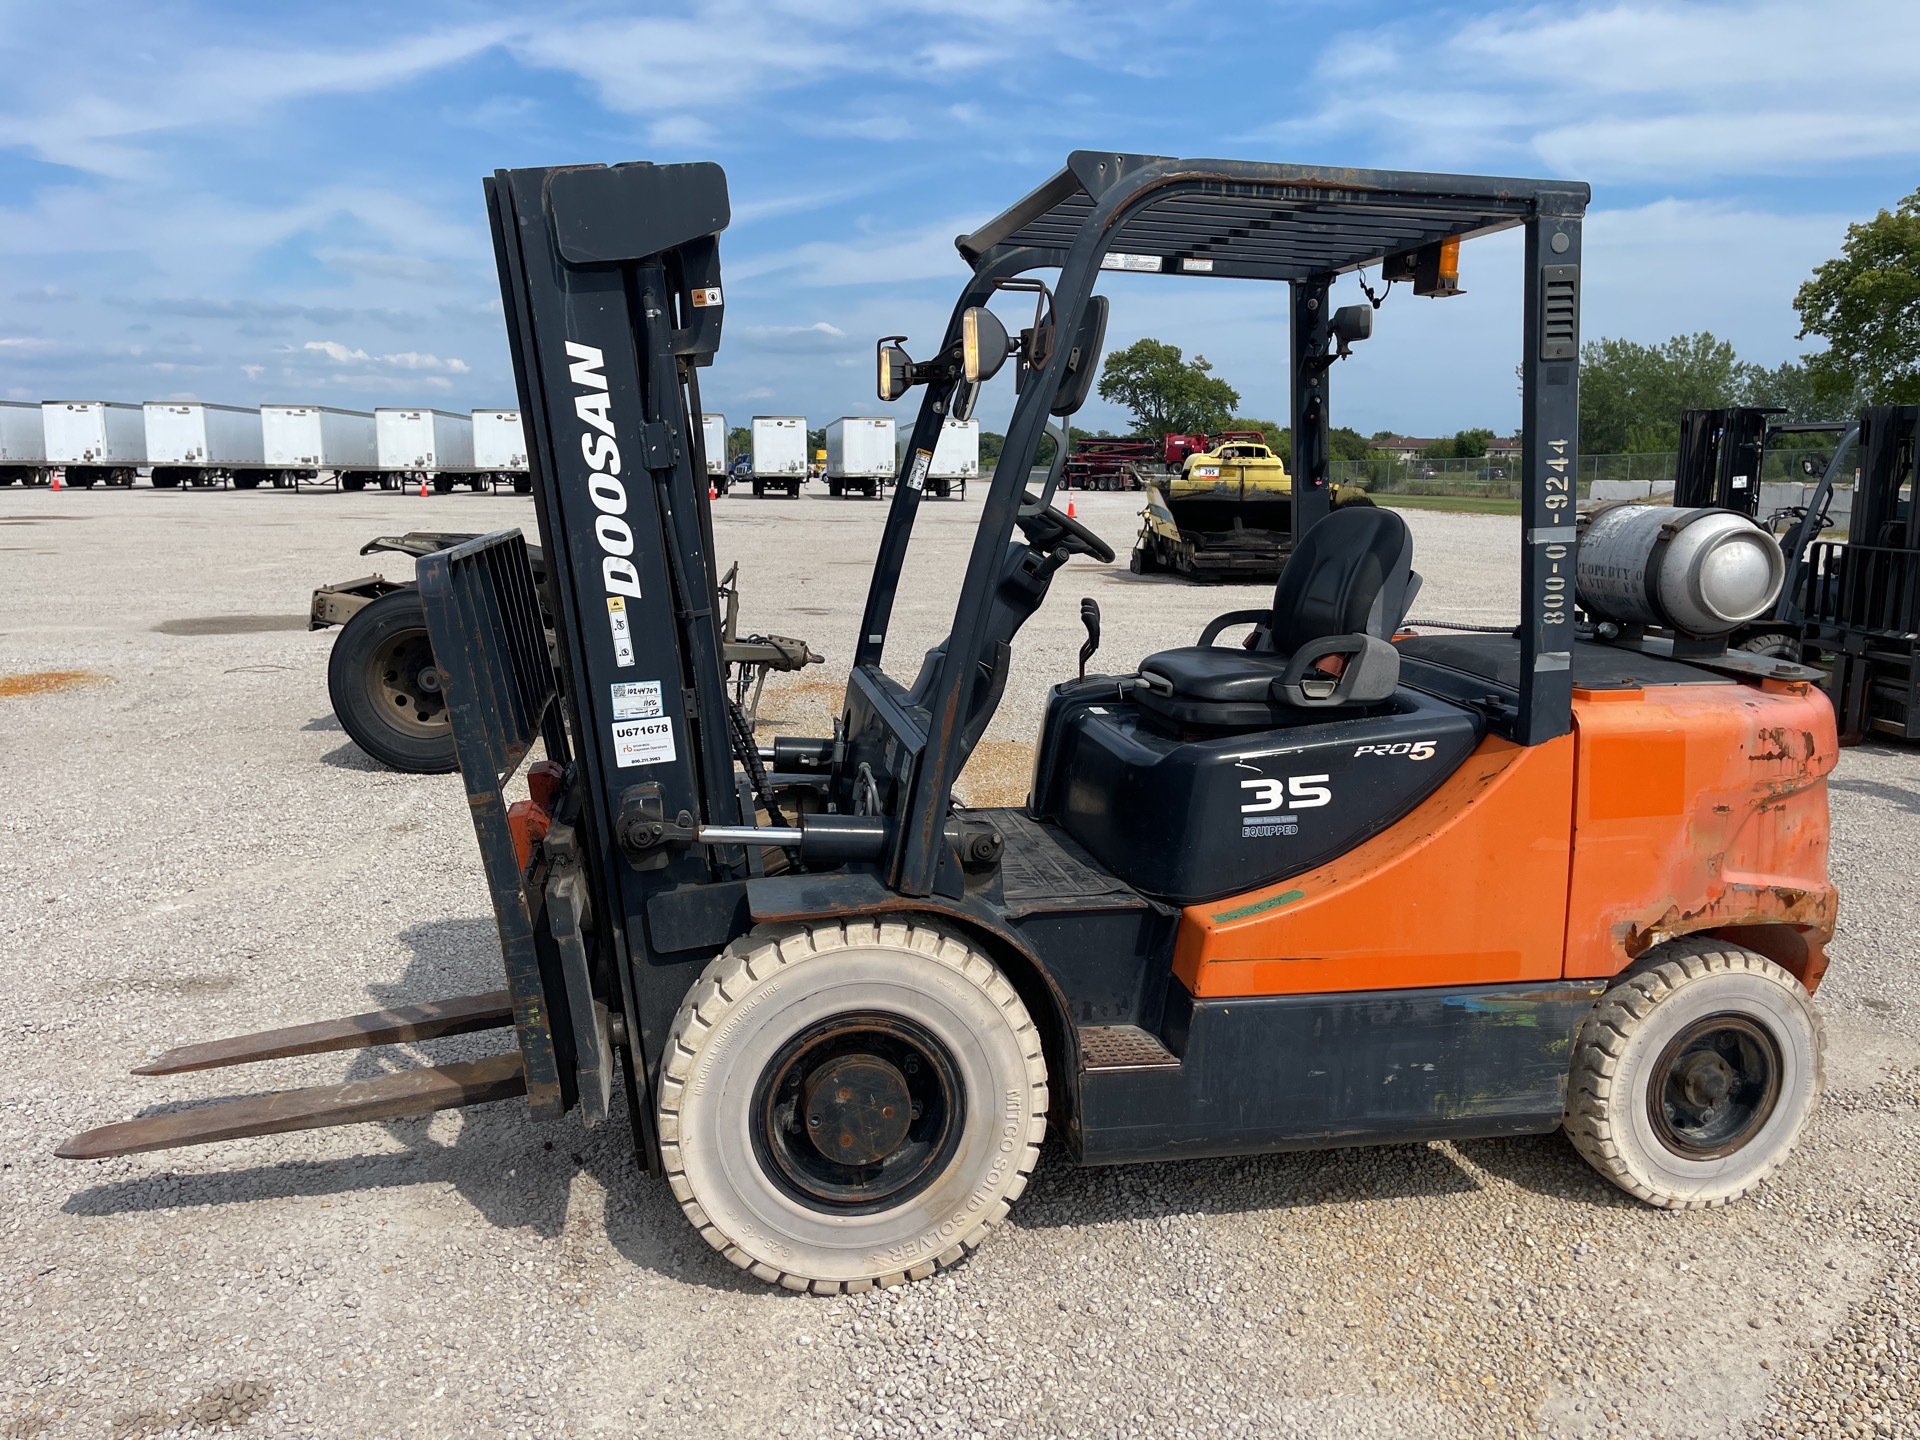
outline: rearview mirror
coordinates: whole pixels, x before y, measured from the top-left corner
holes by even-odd
[[[903,340],[905,336],[889,336],[877,341],[877,393],[881,401],[889,403],[897,401],[911,386],[911,372],[913,363],[905,350],[895,342]]]
[[[949,417],[955,421],[963,423],[973,418],[981,387],[963,376],[955,381],[948,408]]]
[[[1054,416],[1070,416],[1083,406],[1089,395],[1101,358],[1108,315],[1108,298],[1102,294],[1088,298],[1066,359],[1066,371],[1051,407]]]
[[[962,358],[964,379],[971,384],[978,385],[992,378],[1004,364],[1011,350],[1008,333],[1003,323],[986,307],[969,307],[962,316]]]

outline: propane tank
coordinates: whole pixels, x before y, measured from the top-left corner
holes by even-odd
[[[1721,636],[1767,612],[1778,596],[1786,573],[1784,556],[1776,539],[1747,517],[1722,509],[1622,504],[1597,511],[1582,521],[1576,565],[1577,598],[1581,607],[1591,618],[1670,629],[1690,637]]]

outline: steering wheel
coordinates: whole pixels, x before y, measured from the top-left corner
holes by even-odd
[[[1015,523],[1031,545],[1048,551],[1064,548],[1070,553],[1085,553],[1103,563],[1112,563],[1116,558],[1114,550],[1103,539],[1080,522],[1050,505],[1030,513],[1022,513]],[[1022,496],[1028,506],[1039,506],[1039,497],[1027,489]]]

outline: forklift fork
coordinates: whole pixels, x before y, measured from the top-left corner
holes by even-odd
[[[70,1138],[55,1153],[63,1159],[94,1159],[276,1133],[406,1117],[525,1096],[534,1115],[551,1119],[578,1104],[588,1125],[607,1117],[613,1078],[613,1027],[605,997],[596,997],[586,944],[587,888],[558,783],[570,755],[526,544],[518,532],[501,532],[421,556],[418,577],[437,662],[445,677],[461,769],[494,903],[508,983],[502,989],[177,1047],[134,1069],[136,1075],[164,1075],[513,1028],[518,1049],[473,1060],[409,1069],[366,1080],[240,1097],[102,1126]],[[503,790],[539,739],[548,759],[529,776],[532,799],[509,806]]]

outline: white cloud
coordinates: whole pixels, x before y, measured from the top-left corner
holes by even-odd
[[[340,364],[372,362],[399,370],[413,372],[443,372],[461,376],[470,372],[469,364],[458,358],[442,358],[433,354],[413,351],[395,352],[374,356],[364,349],[352,348],[333,340],[306,341],[304,350],[321,353]]]
[[[1516,6],[1446,29],[1424,15],[1399,26],[1345,36],[1330,45],[1320,64],[1321,91],[1333,97],[1311,115],[1270,128],[1273,139],[1362,134],[1391,147],[1397,164],[1457,168],[1496,159],[1599,180],[1698,179],[1704,175],[1803,173],[1823,163],[1920,156],[1920,92],[1912,85],[1912,56],[1920,46],[1920,7],[1907,0],[1826,0],[1815,12],[1800,0],[1704,5],[1676,0],[1616,0],[1576,7]]]
[[[330,340],[305,342],[305,350],[321,352],[340,364],[355,361],[364,361],[370,358],[365,349],[352,349],[338,342]]]

